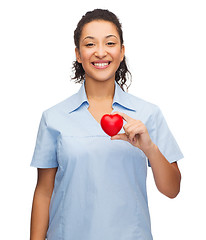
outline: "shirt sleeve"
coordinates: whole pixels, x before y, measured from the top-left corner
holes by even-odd
[[[51,128],[48,125],[46,117],[46,112],[43,112],[39,126],[36,142],[36,144],[30,166],[40,168],[51,168],[58,167],[57,156],[57,135],[55,131]]]
[[[151,134],[151,138],[153,142],[157,145],[160,151],[169,162],[172,163],[181,159],[184,157],[173,135],[170,130],[166,121],[159,107],[157,107],[157,110],[154,115],[153,122],[153,130]],[[148,166],[151,167],[149,160],[148,161]]]

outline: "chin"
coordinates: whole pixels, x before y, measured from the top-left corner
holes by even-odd
[[[109,76],[105,74],[100,75],[100,74],[96,75],[85,75],[85,79],[86,78],[94,79],[96,81],[102,81],[100,82],[106,81],[112,79],[116,80],[115,79],[115,75],[111,75],[113,76],[109,75]]]

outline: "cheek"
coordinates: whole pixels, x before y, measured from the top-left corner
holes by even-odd
[[[121,53],[118,48],[118,50],[113,49],[115,50],[110,51],[110,53],[112,56],[114,60],[119,61],[121,60]]]
[[[93,53],[92,51],[86,50],[87,51],[83,50],[81,53],[81,57],[82,61],[88,61],[91,57]]]

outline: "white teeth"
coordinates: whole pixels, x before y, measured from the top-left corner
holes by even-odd
[[[108,62],[106,63],[94,63],[94,65],[100,67],[106,66],[110,63]]]

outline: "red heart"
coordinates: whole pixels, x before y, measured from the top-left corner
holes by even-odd
[[[101,119],[100,123],[102,128],[106,134],[110,135],[108,136],[113,136],[117,134],[121,129],[123,125],[123,120],[122,116],[121,116],[118,114],[112,114],[114,115],[109,114],[105,114]]]

